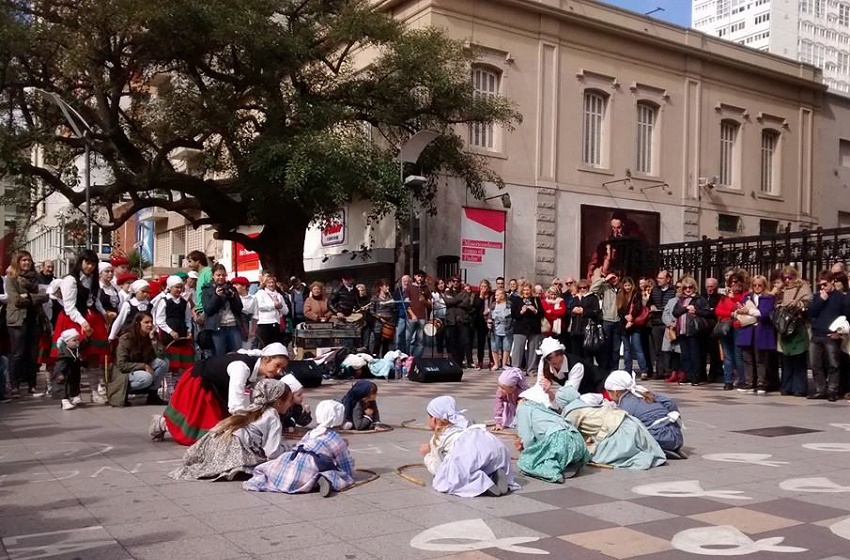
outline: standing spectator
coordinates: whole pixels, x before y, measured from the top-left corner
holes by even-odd
[[[370,313],[373,318],[373,341],[372,354],[381,359],[388,351],[394,337],[397,319],[397,309],[398,305],[393,298],[389,281],[382,278],[375,286],[374,293],[370,305]]]
[[[675,319],[676,338],[681,350],[681,366],[686,374],[687,381],[693,386],[700,385],[699,365],[700,359],[699,333],[704,330],[712,316],[712,312],[709,308],[704,298],[699,295],[697,283],[692,277],[686,276],[681,279],[682,293],[678,297],[672,314]],[[680,384],[684,382],[680,375],[678,380]]]
[[[620,355],[620,347],[615,345],[616,333],[620,323],[620,319],[617,309],[617,290],[618,278],[616,274],[612,273],[602,276],[603,268],[597,269],[590,289],[592,293],[596,294],[600,301],[602,310],[602,320],[604,335],[604,344],[602,352],[602,361],[600,365],[607,373],[619,367]]]
[[[510,279],[508,285],[508,290],[507,294],[509,298],[515,295],[518,295],[518,287],[519,285],[517,279]]]
[[[671,275],[669,271],[663,270],[656,275],[656,286],[652,288],[650,299],[650,314],[651,334],[650,355],[651,361],[654,365],[654,374],[656,379],[664,379],[671,373],[670,366],[670,357],[662,348],[667,328],[662,319],[662,314],[669,301],[675,298],[675,291],[671,285]]]
[[[421,357],[424,351],[424,326],[427,321],[428,309],[431,304],[430,297],[430,290],[425,282],[426,276],[425,272],[420,270],[416,274],[413,281],[408,283],[404,299],[409,300],[407,329],[406,336],[406,345],[415,358]]]
[[[601,309],[598,297],[590,292],[590,283],[584,279],[577,281],[577,293],[569,310],[571,316],[569,329],[572,342],[573,353],[580,358],[596,359],[598,365],[601,361],[597,352],[589,353],[584,347],[585,331],[589,321],[601,321]]]
[[[366,285],[362,283],[358,283],[356,287],[358,294],[358,304],[357,308],[358,312],[362,314],[361,341],[361,346],[367,350],[371,347],[371,337],[374,326],[373,319],[369,311],[370,305],[363,302],[370,302],[371,299],[368,293]]]
[[[472,308],[472,300],[471,293],[462,288],[461,281],[458,276],[453,276],[450,280],[449,286],[443,294],[443,298],[447,308],[446,323],[446,336],[449,353],[456,363],[464,367],[469,367],[469,364],[464,364],[464,358],[471,353],[470,330],[470,312]]]
[[[500,289],[504,290],[506,289],[504,277],[498,276],[495,281],[496,290]]]
[[[40,270],[37,276],[38,284],[47,286],[55,279],[54,272],[55,266],[53,261],[48,259],[43,261],[41,265]]]
[[[565,306],[566,311],[562,323],[561,333],[558,337],[561,343],[566,347],[566,354],[573,353],[572,342],[572,337],[569,331],[569,325],[571,316],[570,311],[577,293],[576,281],[572,277],[567,276],[563,283],[561,291]]]
[[[292,305],[290,311],[293,321],[295,325],[302,323],[305,319],[304,310],[304,303],[309,295],[309,291],[306,285],[304,285],[300,278],[293,276],[290,279],[290,298]]]
[[[411,316],[410,307],[411,303],[410,294],[410,289],[411,279],[409,275],[403,275],[399,280],[393,296],[394,300],[398,302],[397,311],[397,318],[395,336],[396,349],[409,356],[413,352],[410,343],[412,339],[412,335],[408,335],[408,330],[413,328],[411,324]]]
[[[274,342],[282,342],[281,321],[290,311],[282,294],[278,292],[276,276],[268,274],[263,280],[263,284],[254,296],[257,313],[257,338],[258,336],[261,349]]]
[[[328,322],[333,315],[329,309],[327,299],[324,295],[324,285],[320,282],[315,281],[310,285],[310,294],[305,301],[304,309],[305,319],[311,322]]]
[[[654,377],[654,365],[651,355],[651,337],[652,329],[651,320],[648,320],[643,326],[639,327],[640,340],[647,364],[647,379]],[[648,311],[651,306],[651,294],[655,284],[651,278],[643,277],[638,281],[642,304]]]
[[[231,281],[232,286],[236,291],[242,303],[242,312],[237,315],[237,323],[240,329],[243,342],[247,342],[246,349],[255,349],[259,344],[257,337],[257,304],[255,296],[249,293],[250,282],[247,277],[239,276],[235,276]],[[261,282],[264,278],[265,277],[261,277]]]
[[[202,326],[205,319],[203,312],[202,293],[204,288],[208,285],[212,283],[213,272],[211,267],[209,267],[207,256],[202,251],[194,250],[189,253],[186,258],[187,266],[189,269],[197,274],[197,279],[195,287],[195,309],[198,314],[197,321]]]
[[[445,327],[447,311],[443,294],[447,287],[444,279],[441,278],[436,280],[434,288],[431,294],[432,314],[432,320],[439,321],[439,327],[436,332],[435,338],[437,353],[442,357],[446,351],[446,331]]]
[[[490,320],[490,313],[493,297],[490,283],[487,279],[480,281],[478,293],[473,295],[472,324],[472,331],[475,336],[477,350],[475,368],[480,370],[484,367],[483,364],[486,347],[489,342],[489,329],[488,324]],[[491,361],[491,368],[494,363]],[[490,348],[492,354],[492,345]]]
[[[623,281],[622,286],[617,296],[617,308],[620,321],[614,344],[614,348],[619,348],[622,343],[624,350],[624,357],[625,371],[631,374],[633,370],[633,362],[636,358],[638,363],[639,373],[642,380],[648,379],[648,368],[640,337],[640,328],[634,321],[643,311],[643,301],[641,292],[637,289],[632,279],[627,277]]]
[[[802,397],[808,395],[808,353],[810,342],[805,320],[808,316],[807,310],[814,299],[810,285],[801,278],[797,270],[791,266],[786,266],[781,271],[780,277],[783,283],[782,298],[778,301],[777,306],[790,308],[800,319],[799,324],[793,334],[778,333],[778,349],[781,354],[781,371],[780,390],[781,394]]]
[[[544,317],[547,320],[549,329],[545,330],[541,329],[541,334],[543,338],[552,337],[560,339],[561,334],[566,330],[565,325],[565,318],[567,310],[567,305],[561,294],[560,286],[556,285],[552,285],[546,292],[544,297],[541,301]]]
[[[746,287],[744,275],[734,270],[727,281],[726,293],[715,308],[715,314],[719,322],[729,322],[728,333],[719,340],[722,348],[724,357],[723,361],[724,375],[724,390],[731,390],[733,386],[733,381],[737,381],[737,388],[746,388],[744,373],[743,355],[740,349],[735,343],[735,330],[741,326],[736,320],[735,312],[743,306],[743,301],[746,294]]]
[[[755,276],[752,281],[752,291],[745,296],[743,307],[734,312],[741,326],[736,333],[736,344],[742,350],[746,372],[747,385],[741,392],[755,392],[759,395],[765,395],[768,389],[766,370],[770,355],[776,351],[776,334],[769,317],[775,306],[774,295],[767,291],[767,279],[763,276]],[[751,317],[756,319],[744,321],[744,317]],[[745,325],[744,322],[753,324]]]
[[[712,338],[711,334],[716,323],[716,309],[723,296],[718,292],[718,280],[715,278],[707,278],[704,286],[705,290],[704,297],[709,307],[715,315],[712,318],[708,326],[707,330],[700,335],[701,352],[700,373],[705,372],[708,364],[708,382],[714,382],[721,378],[723,374],[723,369],[719,342]]]
[[[358,294],[353,277],[352,273],[347,271],[342,273],[341,278],[341,284],[332,290],[331,294],[328,301],[328,306],[330,310],[336,317],[341,319],[347,317],[353,313],[358,303]]]
[[[811,321],[812,339],[810,345],[811,364],[814,383],[814,393],[808,396],[809,399],[827,399],[831,402],[836,402],[838,395],[839,387],[841,340],[841,335],[830,332],[830,326],[840,316],[847,315],[844,294],[835,289],[835,276],[831,273],[825,270],[820,276],[818,284],[819,292],[813,299],[808,311]]]
[[[508,367],[513,339],[513,320],[510,303],[507,298],[505,288],[497,288],[491,305],[488,322],[491,335],[491,371],[496,371],[501,368]]]
[[[19,398],[19,384],[26,381],[29,396],[41,396],[45,393],[37,393],[38,344],[41,331],[48,323],[42,307],[48,300],[47,294],[39,288],[39,279],[30,253],[26,251],[18,251],[13,257],[5,278],[5,293],[7,297],[6,321],[10,343],[9,373],[11,388],[11,397]]]
[[[203,329],[208,332],[214,349],[214,355],[218,357],[239,350],[242,346],[242,332],[238,324],[239,317],[242,312],[242,301],[231,283],[227,282],[227,272],[224,266],[217,263],[212,268],[212,274],[213,282],[202,289],[202,303],[204,315]]]
[[[512,367],[522,367],[524,356],[525,360],[525,370],[527,375],[537,375],[537,356],[536,352],[542,340],[541,331],[541,320],[544,316],[541,301],[533,295],[531,284],[524,282],[520,287],[519,294],[511,296],[510,300],[512,316],[514,320],[514,335],[511,356]]]

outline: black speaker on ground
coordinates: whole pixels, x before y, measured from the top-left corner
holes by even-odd
[[[408,374],[409,380],[418,382],[427,383],[460,382],[462,380],[463,370],[459,365],[449,358],[430,358],[422,357],[414,359],[414,365],[412,369]]]
[[[300,383],[306,388],[312,388],[321,386],[323,379],[323,367],[310,360],[294,360],[290,362],[285,374],[292,373]]]

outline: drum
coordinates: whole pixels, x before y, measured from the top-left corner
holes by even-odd
[[[423,331],[426,336],[433,337],[442,329],[443,325],[443,321],[439,319],[435,319],[426,323],[423,328]]]
[[[381,338],[384,340],[393,340],[395,337],[396,325],[391,322],[382,320],[381,331]]]
[[[363,319],[363,314],[361,313],[352,313],[347,317],[345,318],[346,322],[351,323],[358,323],[362,321]]]

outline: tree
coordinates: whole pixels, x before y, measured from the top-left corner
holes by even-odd
[[[375,219],[394,213],[403,219],[410,209],[395,159],[399,148],[415,131],[427,128],[441,134],[423,154],[414,171],[429,178],[427,186],[414,193],[415,199],[433,213],[438,172],[460,177],[474,196],[482,197],[486,181],[504,186],[482,158],[466,151],[460,134],[468,123],[496,123],[509,128],[521,118],[508,100],[475,96],[468,75],[476,51],[432,28],[411,30],[365,0],[0,0],[0,107],[5,118],[0,126],[0,173],[17,177],[19,197],[31,203],[58,192],[78,207],[85,202],[75,165],[87,142],[106,177],[90,188],[94,206],[109,217],[97,224],[108,230],[117,228],[139,210],[156,207],[182,214],[195,227],[212,223],[219,238],[237,241],[260,254],[264,267],[280,273],[303,273],[303,242],[306,228],[352,200],[370,200]],[[31,87],[58,94],[92,125],[88,138],[75,138],[58,108]],[[261,235],[251,238],[236,230],[246,224],[264,225]],[[43,150],[43,158],[31,157],[35,148]]]

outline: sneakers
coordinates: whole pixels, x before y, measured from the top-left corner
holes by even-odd
[[[92,401],[91,399],[92,404],[98,404],[102,405],[107,404],[108,400],[105,396],[101,395],[98,391],[92,391]]]
[[[68,410],[72,410],[78,407],[74,404],[70,400],[66,399],[62,399],[61,404],[61,409],[66,411]]]
[[[642,373],[640,377],[641,380],[644,381],[649,380],[649,375],[646,373]]]
[[[764,389],[758,389],[756,392],[757,395],[762,396],[766,395],[767,393],[768,392]]]
[[[494,372],[499,370],[500,368],[501,367],[497,364],[493,364],[490,368],[490,370]]]
[[[342,429],[347,430],[352,430],[353,428],[353,423],[351,422],[345,422],[342,427]]]
[[[750,393],[754,392],[754,389],[750,387],[744,386],[739,386],[738,388],[737,386],[737,391],[741,393]]]
[[[164,424],[164,419],[162,415],[156,414],[152,416],[151,421],[149,425],[149,435],[153,441],[163,441],[166,430]]]
[[[732,383],[724,383],[723,390],[726,391],[730,391],[734,389],[734,387]]]
[[[678,381],[678,372],[676,371],[672,371],[665,381],[667,383],[677,383]]]
[[[106,386],[102,383],[99,383],[97,389],[97,394],[102,396],[106,396],[107,394],[107,390]]]
[[[38,392],[36,388],[31,388],[29,389],[28,390],[28,396],[35,398],[40,398],[46,395],[45,394],[44,392]]]
[[[71,403],[76,406],[78,406],[84,404],[84,403],[80,396],[78,395],[71,399]]]
[[[318,480],[318,492],[323,498],[327,498],[331,494],[332,488],[328,479],[321,475]]]

